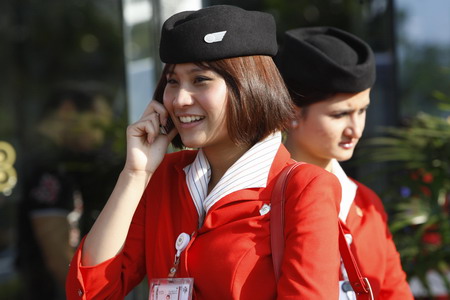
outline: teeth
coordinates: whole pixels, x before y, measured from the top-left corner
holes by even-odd
[[[179,117],[179,119],[181,122],[182,123],[188,123],[196,121],[203,119],[203,117],[197,116],[182,116],[184,117]]]

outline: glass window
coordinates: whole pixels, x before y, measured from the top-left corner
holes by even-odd
[[[64,282],[68,264],[81,236],[87,232],[109,195],[119,170],[123,163],[125,131],[127,116],[122,35],[122,13],[120,0],[104,0],[24,1],[6,0],[0,2],[0,64],[3,68],[0,77],[0,299],[64,299]]]
[[[399,79],[401,94],[401,111],[402,117],[410,117],[421,111],[436,114],[442,113],[437,110],[436,105],[437,94],[443,94],[450,98],[450,35],[448,29],[450,25],[450,2],[445,0],[435,0],[431,3],[422,1],[396,0],[397,27]]]

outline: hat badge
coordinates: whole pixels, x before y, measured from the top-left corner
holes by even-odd
[[[205,42],[210,44],[211,43],[221,42],[223,39],[227,31],[219,31],[221,32],[216,32],[207,34],[204,36],[204,40]]]

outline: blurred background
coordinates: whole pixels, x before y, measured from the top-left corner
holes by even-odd
[[[417,299],[448,299],[450,288],[450,221],[449,217],[450,161],[450,2],[446,0],[250,0],[243,1],[202,0],[1,0],[0,5],[0,206],[0,299],[65,299],[63,282],[71,256],[81,237],[86,234],[107,199],[124,160],[126,125],[137,120],[150,99],[162,66],[158,56],[159,31],[163,21],[175,12],[195,9],[214,4],[233,4],[249,10],[261,10],[271,13],[277,21],[279,37],[284,30],[301,26],[331,25],[352,32],[367,41],[376,52],[377,80],[373,91],[364,138],[357,149],[355,158],[343,165],[348,174],[373,188],[382,198],[389,213],[391,227],[406,272]],[[148,299],[147,289],[145,282],[130,294],[126,299]]]

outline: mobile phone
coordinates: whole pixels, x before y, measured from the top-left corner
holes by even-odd
[[[160,133],[165,135],[169,133],[174,127],[174,124],[171,118],[169,116],[168,118],[165,126],[161,125],[160,126]]]

